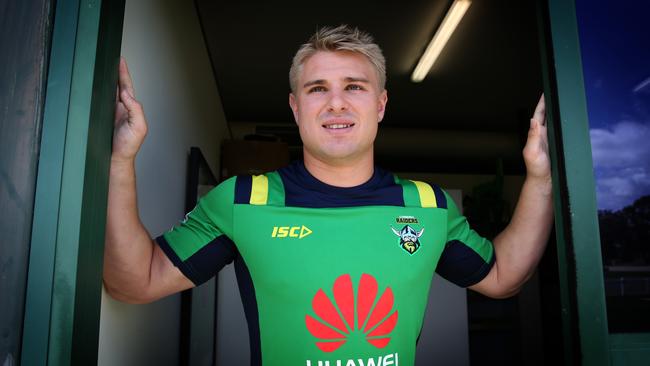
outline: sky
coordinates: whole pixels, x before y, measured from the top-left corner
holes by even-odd
[[[650,11],[650,1],[644,0],[617,1],[591,0],[576,0],[576,8],[578,19],[584,80],[586,92],[598,206],[599,210],[618,210],[633,203],[639,197],[650,194],[650,28],[647,22]]]

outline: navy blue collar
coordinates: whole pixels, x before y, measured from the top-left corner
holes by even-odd
[[[349,187],[339,187],[327,184],[314,177],[306,168],[303,161],[294,161],[288,166],[278,170],[283,182],[285,190],[285,205],[303,207],[342,207],[376,205],[396,205],[403,206],[403,198],[401,186],[395,183],[395,179],[392,174],[376,166],[374,168],[373,174],[369,180],[357,186]]]

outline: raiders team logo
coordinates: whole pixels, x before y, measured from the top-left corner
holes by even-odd
[[[397,235],[400,239],[400,246],[411,255],[415,253],[419,249],[420,245],[419,239],[422,235],[424,231],[424,228],[418,231],[406,224],[401,230],[397,230],[391,226],[391,229],[395,235]],[[397,218],[397,222],[404,222],[403,217]],[[417,223],[417,218],[410,222]]]

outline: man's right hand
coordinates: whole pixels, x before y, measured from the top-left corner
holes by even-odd
[[[127,68],[126,62],[122,59],[119,66],[119,89],[116,104],[115,123],[109,182],[104,261],[104,282],[108,293],[116,299],[132,303],[145,303],[194,286],[167,257],[159,246],[152,241],[150,236],[140,219],[137,207],[137,199],[135,169],[135,157],[147,134],[147,126],[142,107],[135,97],[132,81]]]
[[[119,74],[118,95],[116,101],[114,133],[113,138],[113,145],[112,160],[118,162],[130,162],[134,161],[135,157],[143,142],[147,132],[147,125],[142,106],[135,98],[133,84],[125,59],[121,57],[119,65]]]

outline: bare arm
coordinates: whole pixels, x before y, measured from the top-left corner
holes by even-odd
[[[104,284],[110,295],[119,300],[134,303],[150,302],[167,295],[193,286],[192,282],[188,279],[175,267],[158,246],[152,240],[140,220],[137,207],[135,168],[135,157],[146,135],[147,127],[142,107],[135,98],[133,86],[125,61],[121,59],[119,73],[119,92],[116,106],[113,148],[111,159],[104,260]]]
[[[545,249],[551,228],[553,217],[551,172],[548,150],[547,130],[545,122],[545,109],[544,96],[542,95],[532,118],[527,142],[523,152],[527,170],[527,175],[516,207],[511,222],[494,240],[496,260],[495,264],[487,276],[480,282],[470,288],[491,297],[501,298],[511,296],[517,293],[526,281],[532,276]]]

